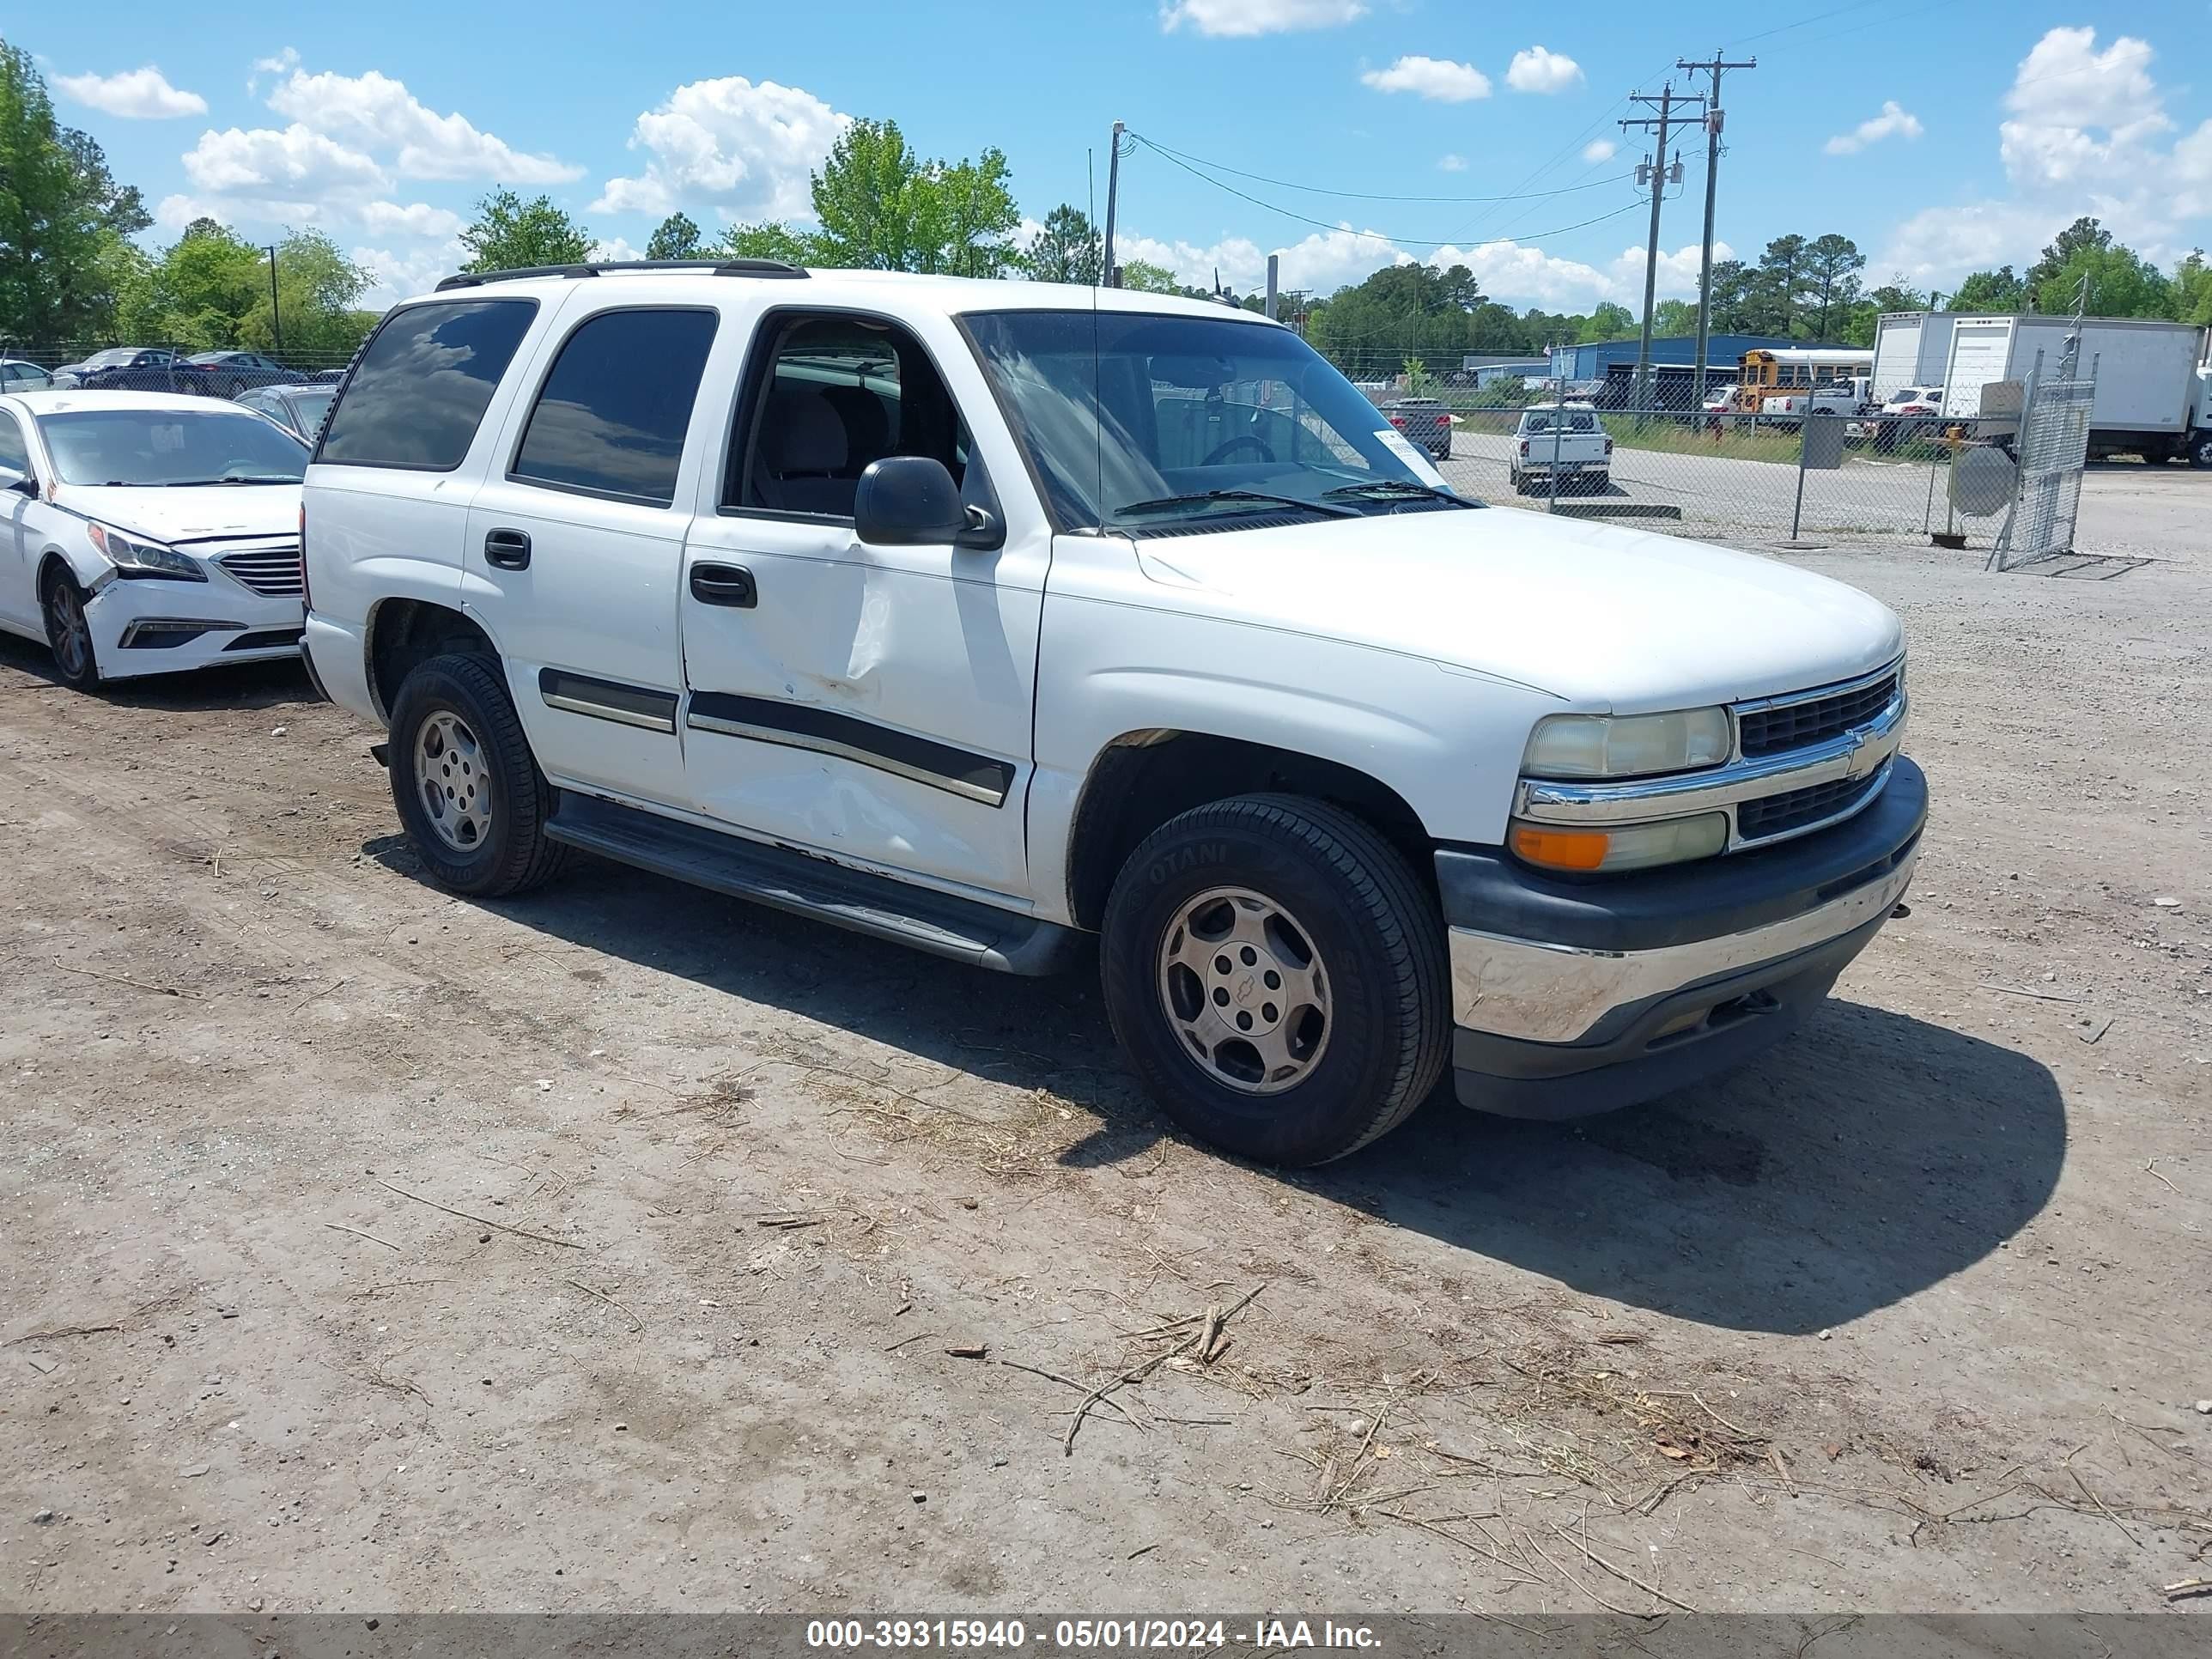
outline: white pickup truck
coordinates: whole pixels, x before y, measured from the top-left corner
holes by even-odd
[[[1817,1005],[1906,889],[1927,805],[1921,773],[1898,751],[1905,717],[1904,640],[1890,611],[1852,588],[1755,555],[1464,501],[1356,389],[1292,333],[1252,315],[1147,294],[729,263],[469,275],[387,313],[344,382],[304,483],[308,661],[328,696],[382,726],[395,810],[432,878],[465,896],[520,893],[582,849],[981,968],[1034,975],[1099,957],[1108,1011],[1134,1071],[1190,1132],[1252,1158],[1301,1165],[1346,1155],[1399,1122],[1449,1072],[1465,1103],[1523,1115],[1572,1115],[1675,1090],[1778,1041]]]
[[[1613,444],[1591,404],[1571,403],[1563,404],[1533,405],[1524,409],[1509,443],[1508,468],[1510,483],[1517,494],[1566,493],[1571,489],[1601,491],[1607,488]]]

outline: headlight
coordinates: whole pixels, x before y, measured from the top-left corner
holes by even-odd
[[[95,522],[88,526],[88,535],[94,546],[117,567],[118,574],[125,577],[164,579],[204,582],[209,579],[198,561],[172,548]]]
[[[1511,826],[1508,845],[1525,862],[1547,869],[1578,872],[1615,872],[1708,857],[1723,850],[1729,836],[1727,815],[1715,812],[1686,817],[1600,830],[1566,829],[1517,820]]]
[[[1540,721],[1528,744],[1522,768],[1525,776],[1565,780],[1638,777],[1686,771],[1722,763],[1729,758],[1731,744],[1730,720],[1725,708],[1710,708],[1678,712],[1632,716],[1553,715]]]

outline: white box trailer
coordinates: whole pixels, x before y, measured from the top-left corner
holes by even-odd
[[[1955,313],[1920,312],[1883,313],[1878,319],[1869,396],[1876,402],[1885,402],[1901,388],[1942,385]]]
[[[2191,456],[2208,422],[2203,373],[2206,332],[2196,325],[2152,319],[2083,319],[2077,372],[2096,377],[2089,446],[2092,456],[2137,453],[2148,461]],[[2065,316],[2038,314],[1984,315],[1927,313],[1914,347],[1917,362],[1925,368],[1932,322],[1948,323],[1948,340],[1942,371],[1920,377],[1944,386],[1942,413],[1947,419],[1972,422],[1984,416],[1984,389],[1996,382],[2028,382],[2040,367],[2045,380],[2059,374],[2074,320]],[[1906,334],[1900,329],[1899,356]]]

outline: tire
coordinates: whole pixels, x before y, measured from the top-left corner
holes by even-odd
[[[52,565],[40,584],[40,610],[48,644],[54,657],[57,675],[64,684],[83,693],[97,690],[101,679],[92,631],[83,612],[88,597],[68,570],[58,563]]]
[[[1119,1042],[1153,1098],[1187,1132],[1227,1152],[1270,1164],[1308,1167],[1348,1155],[1397,1126],[1425,1097],[1443,1073],[1451,1028],[1446,941],[1439,914],[1402,856],[1365,823],[1345,811],[1301,796],[1246,795],[1202,805],[1175,818],[1147,837],[1121,870],[1106,908],[1101,948],[1104,1000]],[[1273,1073],[1228,1023],[1233,1016],[1288,1061]],[[1281,1008],[1264,999],[1288,976]],[[1317,1000],[1292,1005],[1302,981]],[[1205,1032],[1210,1053],[1184,1032]]]
[[[479,655],[449,654],[427,659],[409,673],[394,701],[390,727],[389,775],[397,815],[431,878],[441,886],[467,897],[494,898],[525,892],[554,877],[566,862],[567,848],[544,834],[556,794],[534,761],[518,716],[495,665]]]
[[[2190,441],[2188,451],[2188,459],[2194,467],[2212,468],[2212,429],[2194,435]]]

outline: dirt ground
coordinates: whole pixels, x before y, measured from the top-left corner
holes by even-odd
[[[2208,1609],[2172,1585],[2212,1576],[2212,1158],[2211,480],[2096,477],[2087,522],[2158,558],[2111,581],[1981,573],[1979,556],[1896,547],[1793,555],[1880,594],[1911,629],[1915,752],[1936,795],[1917,888],[1805,1034],[1744,1073],[1633,1112],[1564,1127],[1481,1119],[1438,1100],[1371,1152],[1314,1176],[1239,1166],[1164,1133],[1118,1063],[1091,982],[1000,980],[598,864],[520,903],[453,902],[418,880],[361,727],[277,670],[76,696],[48,683],[43,653],[0,644],[0,1049],[8,1293],[0,1305],[0,1604],[20,1609]],[[1198,1358],[1209,1306],[1230,1312],[1208,1364]]]

